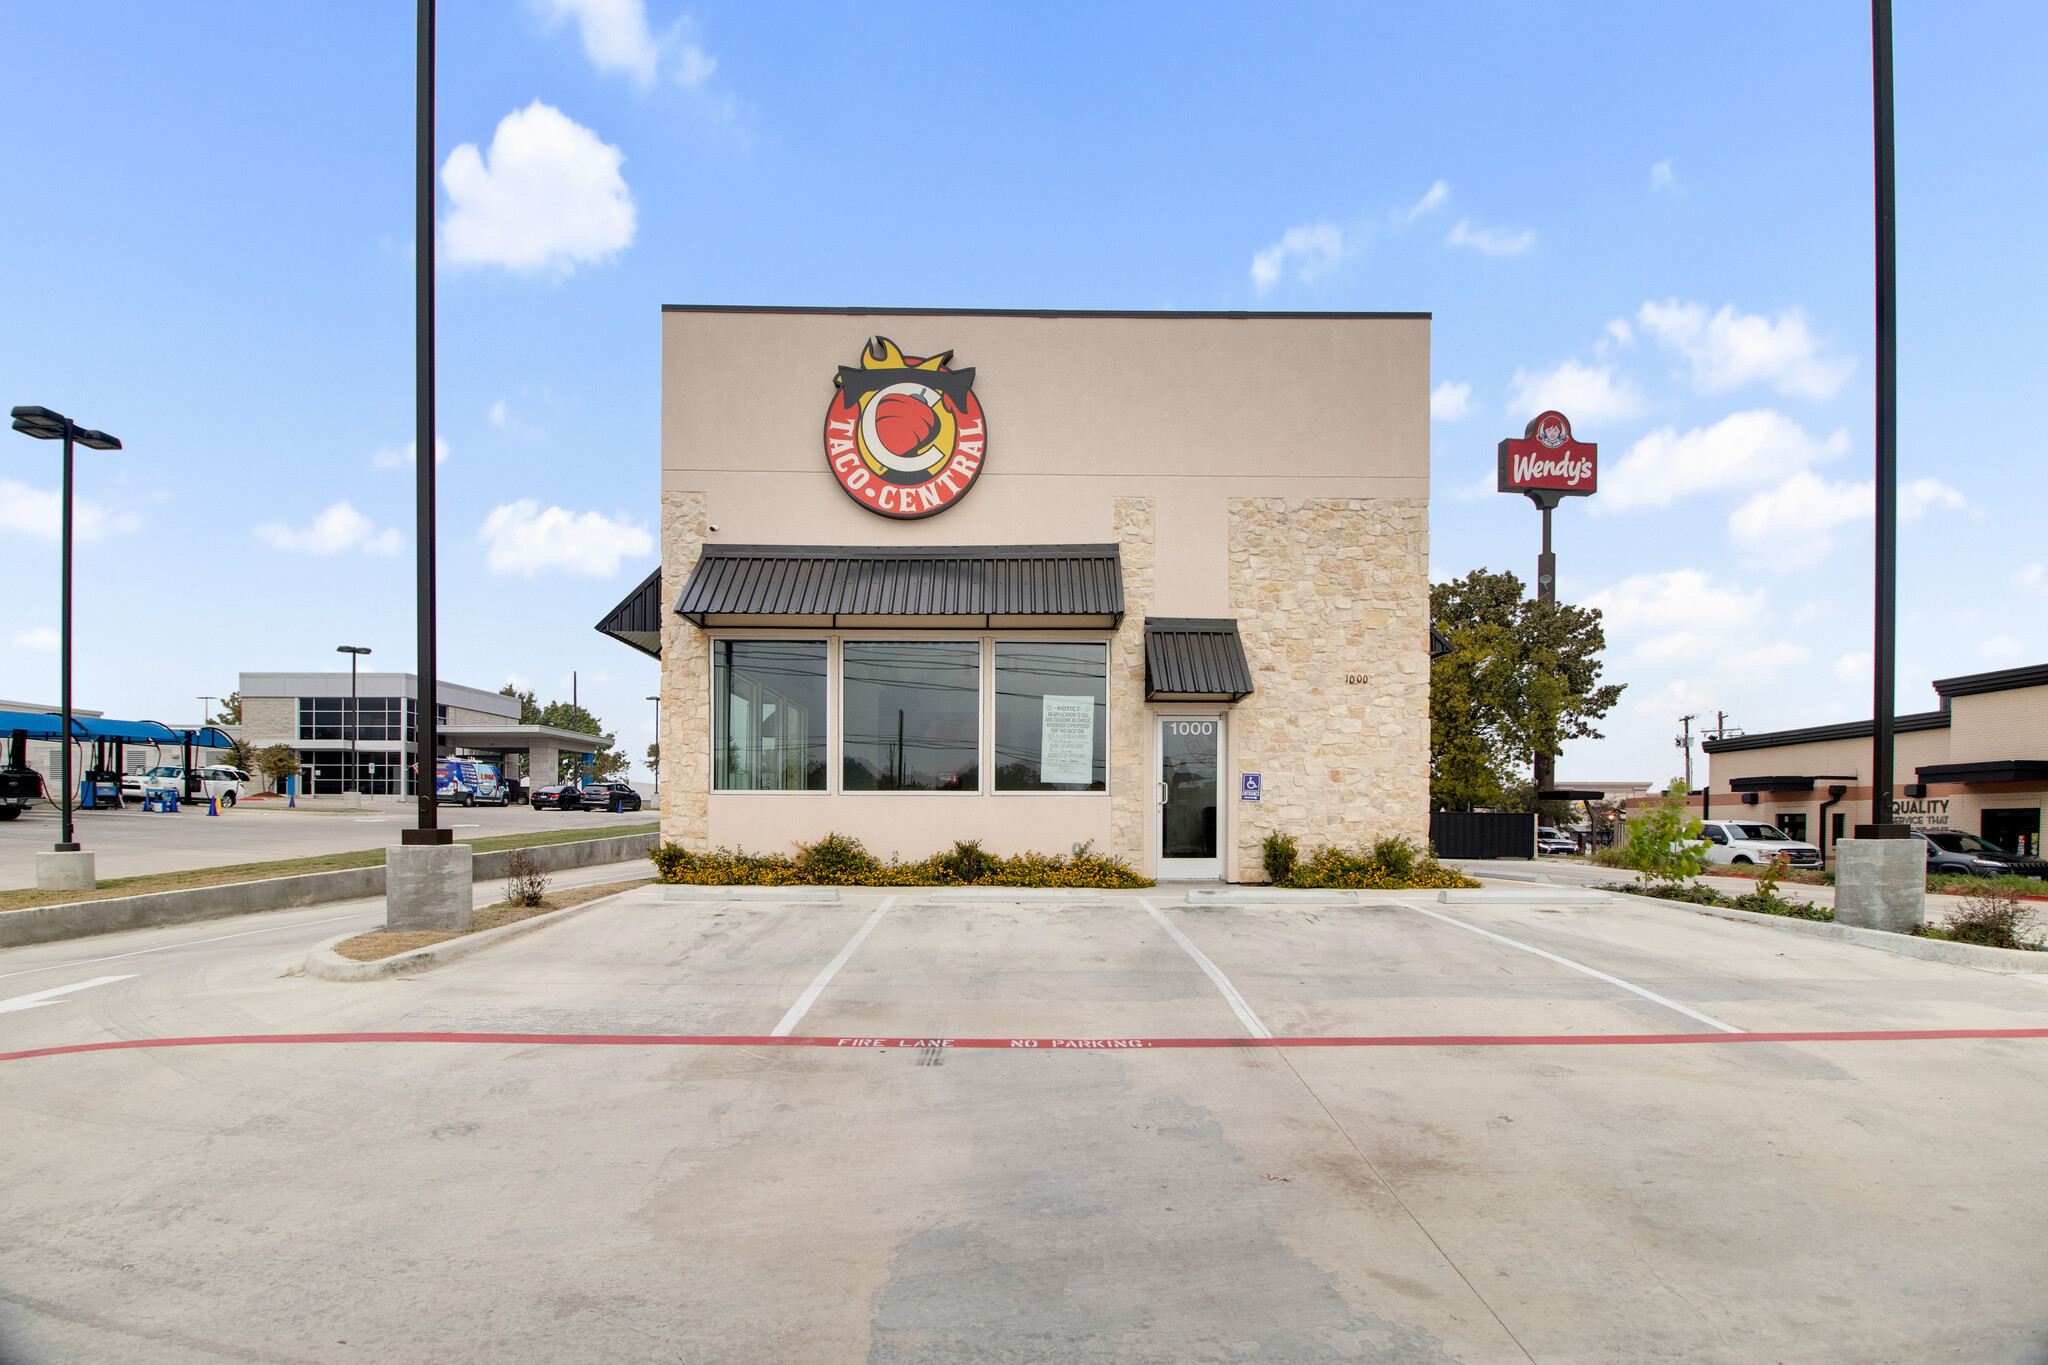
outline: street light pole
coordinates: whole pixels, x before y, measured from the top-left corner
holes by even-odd
[[[659,760],[658,748],[661,737],[659,719],[660,697],[658,694],[645,698],[655,704],[656,742],[656,762],[653,769],[654,775],[654,791],[657,798],[659,793]]]
[[[1896,251],[1892,33],[1891,0],[1872,0],[1876,254],[1875,568],[1873,666],[1874,712],[1871,836],[1907,838],[1905,827],[1893,825],[1892,800],[1894,776],[1896,620],[1897,419],[1896,396]]]
[[[351,690],[348,723],[348,730],[350,762],[348,770],[348,778],[344,786],[344,795],[348,792],[352,783],[357,794],[360,794],[358,751],[359,723],[359,706],[357,680],[357,666],[359,657],[373,652],[368,647],[339,646],[336,651],[350,655],[351,667]]]
[[[13,429],[39,439],[62,440],[61,550],[60,697],[64,741],[61,747],[61,838],[54,851],[71,854],[80,851],[73,830],[73,808],[72,611],[73,511],[74,469],[73,442],[98,450],[121,450],[121,442],[105,432],[80,427],[66,416],[39,406],[16,406],[10,411]]]
[[[438,753],[435,458],[436,450],[435,367],[435,0],[416,0],[415,282],[416,286],[416,602],[418,715],[415,736],[417,828],[401,832],[403,844],[436,845],[452,842],[452,830],[439,829],[436,772]]]

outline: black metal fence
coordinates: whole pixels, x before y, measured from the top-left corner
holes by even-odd
[[[1431,814],[1430,839],[1439,857],[1477,859],[1512,858],[1536,858],[1537,817],[1533,814],[1513,813],[1440,811]]]

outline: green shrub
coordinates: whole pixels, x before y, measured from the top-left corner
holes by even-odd
[[[1275,884],[1294,889],[1400,889],[1476,888],[1480,883],[1442,865],[1403,837],[1377,840],[1371,852],[1354,853],[1337,847],[1319,847],[1307,861],[1296,863],[1284,879],[1276,878]]]
[[[1412,840],[1405,836],[1388,836],[1375,841],[1370,856],[1371,861],[1378,864],[1391,879],[1404,881],[1410,877],[1416,862],[1418,851]]]
[[[1668,882],[1645,885],[1641,883],[1615,883],[1598,885],[1594,889],[1624,894],[1637,895],[1708,907],[1727,908],[1826,922],[1835,919],[1832,909],[1821,905],[1787,900],[1776,896],[1753,893],[1731,898],[1696,880],[1692,883]]]
[[[908,864],[894,857],[884,864],[850,836],[831,834],[815,843],[797,845],[797,855],[753,854],[721,848],[698,854],[666,843],[649,854],[663,883],[705,885],[811,885],[909,887],[973,884],[1026,888],[1051,887],[1133,889],[1155,885],[1132,870],[1122,859],[1094,852],[1090,841],[1072,856],[1025,853],[1006,858],[991,854],[972,841],[957,843],[951,851]]]
[[[1294,836],[1276,832],[1265,837],[1262,844],[1264,869],[1270,881],[1276,885],[1285,884],[1299,862],[1299,849]]]
[[[1590,854],[1590,861],[1597,866],[1616,869],[1628,867],[1626,848],[1621,847],[1609,846],[1596,849]]]
[[[979,840],[957,841],[949,853],[939,855],[935,861],[944,871],[949,881],[970,885],[982,883],[1000,871],[1003,860],[983,850]]]
[[[812,844],[798,843],[794,869],[800,882],[809,885],[877,885],[882,867],[857,838],[833,833]]]
[[[1703,826],[1700,819],[1689,814],[1684,783],[1674,779],[1656,805],[1645,805],[1629,824],[1629,837],[1625,855],[1625,865],[1637,871],[1643,887],[1656,883],[1675,884],[1700,875],[1707,864],[1705,845],[1700,842]]]
[[[2025,950],[2042,947],[2038,937],[2029,937],[2039,918],[2039,909],[2009,893],[1994,889],[1967,898],[1961,906],[1949,912],[1941,929],[1924,929],[1921,935],[1999,948]]]

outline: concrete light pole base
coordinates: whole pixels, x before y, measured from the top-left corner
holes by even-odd
[[[1835,916],[1840,924],[1901,933],[1925,923],[1926,852],[1918,839],[1851,839],[1838,842]]]
[[[52,852],[36,853],[36,889],[88,891],[96,889],[95,854],[90,851]]]
[[[467,843],[429,845],[400,845],[386,847],[387,930],[396,932],[426,930],[468,931],[472,926],[473,849]]]

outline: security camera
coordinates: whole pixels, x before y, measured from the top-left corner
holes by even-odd
[[[720,529],[715,525],[707,524],[708,531],[715,533]]]

